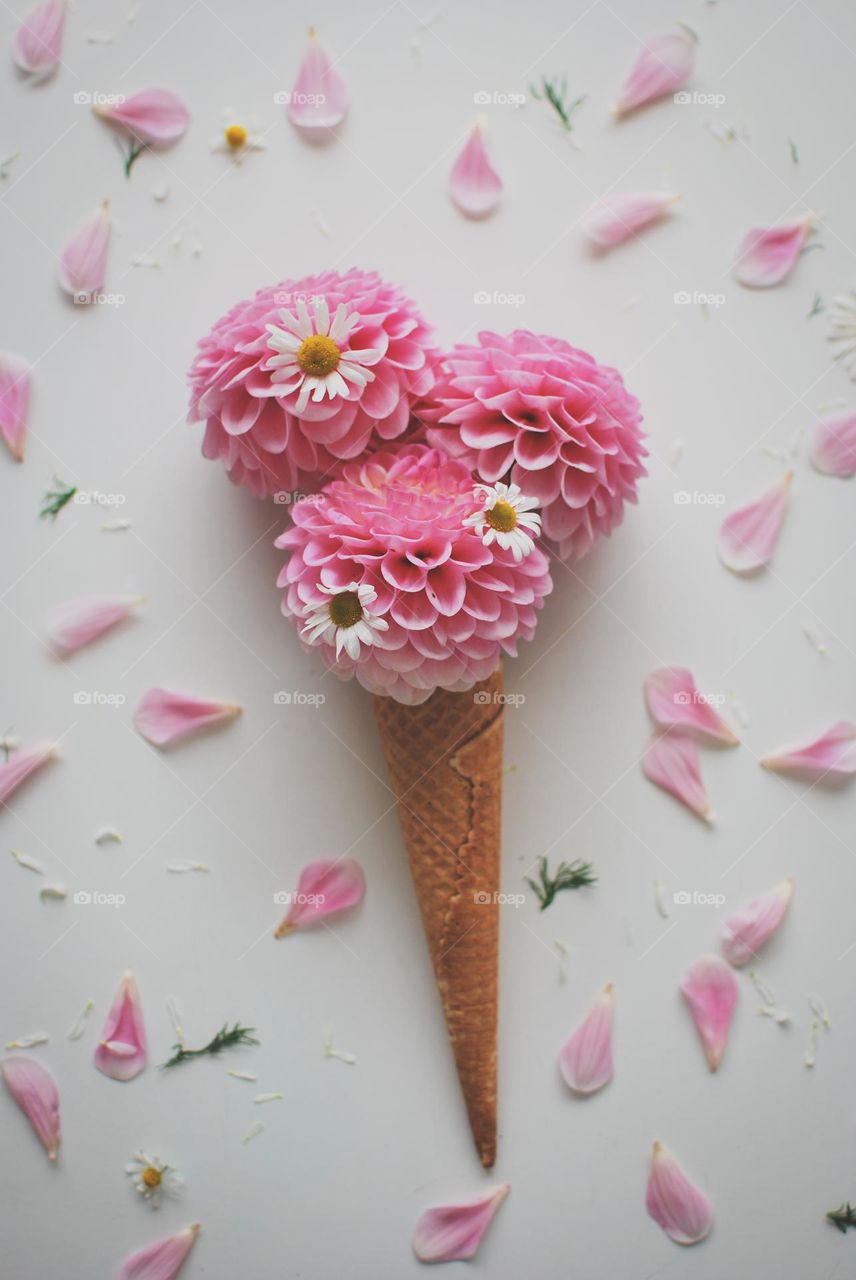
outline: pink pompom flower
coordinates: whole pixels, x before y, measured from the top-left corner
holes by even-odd
[[[458,345],[440,362],[434,392],[417,413],[427,425],[428,442],[465,461],[486,485],[509,479],[541,504],[544,535],[557,545],[561,557],[585,555],[600,535],[609,534],[621,521],[625,501],[635,501],[637,480],[646,473],[641,460],[645,454],[638,401],[627,390],[618,371],[599,365],[591,356],[561,340],[518,329],[506,337],[490,332],[480,332],[478,345]]]
[[[294,620],[307,647],[317,648],[325,664],[343,678],[355,677],[371,692],[389,695],[406,704],[421,704],[437,687],[461,692],[495,671],[503,653],[516,655],[518,640],[533,637],[537,610],[552,587],[546,556],[534,543],[518,560],[513,547],[485,539],[470,519],[484,508],[484,495],[465,464],[423,444],[412,443],[351,463],[311,501],[294,504],[293,526],[276,541],[291,555],[278,580],[285,589],[282,611]],[[487,515],[509,522],[517,514],[509,502],[498,502]],[[357,644],[340,643],[341,630],[362,627],[370,634]],[[320,627],[325,609],[333,626]]]
[[[413,402],[431,392],[438,355],[430,328],[414,304],[398,287],[386,283],[376,274],[353,269],[342,274],[332,271],[266,288],[232,308],[201,341],[189,376],[192,388],[190,420],[206,422],[203,452],[207,458],[223,460],[232,481],[247,485],[259,497],[313,487],[330,477],[342,462],[402,435],[408,427]]]

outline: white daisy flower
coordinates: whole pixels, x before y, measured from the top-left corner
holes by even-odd
[[[829,312],[831,328],[828,338],[833,347],[833,356],[836,361],[840,361],[852,379],[856,381],[856,291],[835,297]]]
[[[237,163],[241,163],[248,153],[267,149],[260,123],[254,118],[247,118],[244,123],[238,122],[239,114],[227,108],[223,113],[223,128],[211,141],[211,150],[227,154]]]
[[[359,393],[375,376],[366,365],[376,363],[383,353],[378,349],[351,349],[344,346],[353,330],[361,324],[361,317],[340,303],[331,321],[327,299],[321,295],[311,299],[314,311],[311,316],[304,298],[299,298],[296,303],[297,318],[285,309],[279,313],[284,329],[268,323],[268,344],[277,354],[268,359],[264,369],[274,370],[271,381],[284,384],[284,393],[300,389],[296,407],[298,413],[303,411],[311,395],[314,402],[322,401],[326,394],[332,401],[337,395],[348,398],[355,387]]]
[[[330,601],[304,605],[303,613],[307,620],[302,632],[308,643],[313,644],[320,640],[326,643],[335,643],[337,660],[343,648],[354,661],[360,657],[361,645],[371,646],[379,643],[378,634],[389,629],[387,621],[367,608],[378,597],[375,589],[369,585],[352,582],[344,589],[317,584],[317,590],[330,597]]]
[[[125,1166],[125,1172],[132,1178],[134,1186],[152,1208],[159,1208],[161,1195],[177,1195],[185,1183],[180,1174],[170,1166],[164,1163],[157,1157],[151,1157],[141,1151],[134,1153],[132,1161]]]
[[[534,538],[541,533],[541,517],[535,510],[539,501],[522,495],[518,485],[498,482],[494,486],[480,485],[475,487],[474,496],[484,504],[482,508],[464,521],[465,525],[473,527],[481,535],[484,545],[491,545],[495,540],[501,548],[511,550],[516,561],[520,562],[534,548]]]

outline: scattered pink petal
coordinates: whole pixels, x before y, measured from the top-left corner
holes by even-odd
[[[646,777],[679,800],[705,821],[709,823],[713,822],[713,814],[701,775],[699,753],[695,741],[683,732],[671,731],[652,736],[643,752],[642,769]]]
[[[201,1229],[199,1222],[173,1235],[145,1247],[129,1257],[124,1261],[120,1273],[120,1280],[174,1280],[191,1250]]]
[[[794,887],[793,877],[788,877],[770,891],[753,900],[744,908],[727,917],[722,926],[722,951],[731,965],[741,967],[754,958],[780,925],[789,907]]]
[[[142,601],[142,597],[122,596],[101,596],[93,595],[73,599],[62,604],[55,612],[49,624],[48,631],[51,644],[60,654],[70,654],[90,643],[128,617]]]
[[[646,1196],[646,1207],[649,1214],[672,1240],[683,1245],[692,1245],[706,1238],[713,1224],[713,1208],[706,1196],[688,1180],[669,1152],[658,1141],[652,1147],[651,1165]]]
[[[741,242],[734,274],[737,280],[746,286],[762,288],[777,285],[789,275],[797,260],[814,225],[814,219],[810,215],[794,223],[769,229],[757,228],[750,230]]]
[[[772,557],[789,502],[789,490],[793,473],[789,470],[784,477],[754,501],[730,512],[720,524],[718,548],[720,557],[727,568],[737,573],[750,573],[759,570],[768,564]]]
[[[679,195],[668,193],[647,193],[621,192],[605,197],[593,205],[584,216],[580,225],[585,236],[599,249],[608,249],[622,242],[647,225],[659,219],[680,199]]]
[[[59,1093],[55,1082],[49,1071],[38,1060],[16,1056],[11,1056],[0,1060],[0,1073],[10,1093],[27,1118],[46,1151],[50,1161],[55,1161],[60,1143]]]
[[[105,1023],[101,1040],[96,1048],[94,1058],[95,1064],[100,1071],[113,1079],[125,1082],[134,1078],[144,1069],[147,1059],[147,1040],[139,994],[133,973],[127,971],[123,976]]]
[[[276,930],[274,936],[281,937],[297,929],[309,927],[332,915],[351,908],[361,901],[365,892],[365,878],[360,864],[353,858],[318,859],[303,868],[299,878],[297,891],[293,894],[278,896],[279,900],[291,901],[289,911]]]
[[[731,1021],[738,996],[738,983],[733,971],[720,957],[711,954],[702,957],[694,963],[681,982],[680,987],[686,999],[698,1031],[711,1072],[717,1071],[725,1048]]]
[[[102,290],[105,281],[107,257],[111,232],[111,223],[109,202],[105,200],[99,208],[68,241],[60,254],[58,275],[61,287],[79,303],[87,303]]]
[[[847,721],[838,721],[817,739],[807,744],[783,749],[764,758],[761,763],[764,768],[776,772],[789,772],[817,780],[827,778],[832,780],[849,777],[856,773],[856,725]]]
[[[122,127],[140,142],[149,145],[167,145],[179,139],[186,131],[190,122],[190,113],[182,99],[172,91],[154,88],[140,91],[113,105],[95,105],[92,110],[101,117]]]
[[[315,131],[330,131],[340,124],[345,117],[350,101],[347,86],[318,41],[314,31],[310,29],[309,44],[288,100],[288,115],[293,124],[302,130]]]
[[[620,92],[612,112],[620,117],[651,101],[680,90],[688,81],[694,68],[696,39],[687,29],[680,27],[663,35],[649,38],[633,66]]]
[[[413,1250],[420,1262],[433,1263],[470,1259],[476,1254],[486,1231],[510,1189],[510,1184],[502,1184],[486,1194],[458,1204],[427,1209],[418,1219],[413,1236]]]
[[[814,467],[824,474],[842,477],[852,477],[856,472],[856,413],[850,412],[826,418],[817,424],[814,433],[811,450],[811,460]]]
[[[559,1055],[560,1070],[565,1081],[574,1092],[581,1094],[590,1094],[599,1090],[611,1080],[613,1075],[613,991],[612,984],[608,984],[599,995],[587,1016],[566,1042]]]
[[[692,674],[688,669],[680,667],[663,667],[654,671],[646,678],[644,688],[646,703],[650,714],[660,727],[685,729],[696,732],[728,745],[735,745],[739,741],[730,728],[714,709],[711,699],[698,691]]]
[[[56,744],[42,744],[29,747],[23,747],[13,752],[6,761],[0,764],[0,805],[4,805],[13,792],[32,774],[41,768],[45,763],[56,755],[59,749]]]
[[[66,0],[46,0],[30,12],[16,32],[13,42],[12,51],[13,60],[20,70],[30,75],[44,76],[54,70],[59,62],[65,21]]]
[[[23,461],[30,393],[30,366],[22,358],[7,352],[0,352],[0,434],[17,462]]]
[[[481,121],[477,121],[466,144],[453,165],[450,176],[450,193],[454,202],[463,213],[474,218],[484,217],[493,212],[500,202],[503,186],[502,182],[489,160],[484,139],[484,129]]]
[[[201,699],[188,695],[156,687],[147,691],[141,700],[134,714],[134,722],[141,735],[156,746],[161,747],[214,724],[232,719],[241,713],[242,708],[236,704]]]

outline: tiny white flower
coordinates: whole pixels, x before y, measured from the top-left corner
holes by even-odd
[[[131,1177],[135,1188],[152,1208],[159,1208],[161,1195],[178,1195],[183,1187],[184,1181],[180,1174],[170,1166],[164,1163],[157,1157],[151,1157],[142,1151],[134,1153],[132,1161],[124,1167],[126,1174]]]
[[[211,141],[211,150],[228,154],[235,163],[241,163],[248,153],[267,149],[259,121],[253,118],[246,118],[243,123],[239,122],[239,114],[227,108],[223,113],[223,128]]]
[[[330,587],[317,583],[317,590],[330,597],[329,601],[305,605],[303,611],[307,621],[301,632],[309,643],[335,643],[337,660],[343,648],[353,660],[359,659],[362,643],[368,647],[379,643],[379,634],[389,629],[387,621],[371,611],[369,607],[377,597],[375,589],[367,584],[352,582],[346,588]]]
[[[263,368],[273,370],[271,382],[284,383],[283,392],[300,391],[295,410],[301,414],[311,397],[315,403],[338,396],[349,398],[355,389],[358,394],[376,375],[366,366],[377,362],[384,352],[377,348],[354,349],[347,346],[351,333],[361,324],[362,318],[357,312],[348,312],[344,304],[340,304],[331,320],[327,299],[322,296],[314,296],[312,315],[303,297],[296,300],[296,317],[285,308],[279,313],[283,328],[269,323],[266,327],[269,333],[268,346],[277,353],[268,359]]]
[[[833,345],[833,358],[841,363],[852,379],[856,381],[856,292],[852,291],[846,294],[837,296],[830,307],[829,315],[831,329],[827,339]]]
[[[510,550],[518,563],[534,549],[534,538],[541,533],[541,517],[535,509],[539,505],[536,499],[523,496],[518,485],[498,482],[494,486],[480,485],[474,488],[474,497],[483,504],[482,508],[464,521],[465,525],[473,527],[481,536],[484,545],[491,545],[495,540],[501,548]]]

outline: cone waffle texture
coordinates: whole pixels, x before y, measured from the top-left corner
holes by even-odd
[[[498,935],[503,729],[502,672],[462,694],[438,690],[420,706],[405,706],[388,697],[374,697],[375,711],[409,857],[410,866],[472,1132],[482,1165],[492,1167],[496,1154]]]

